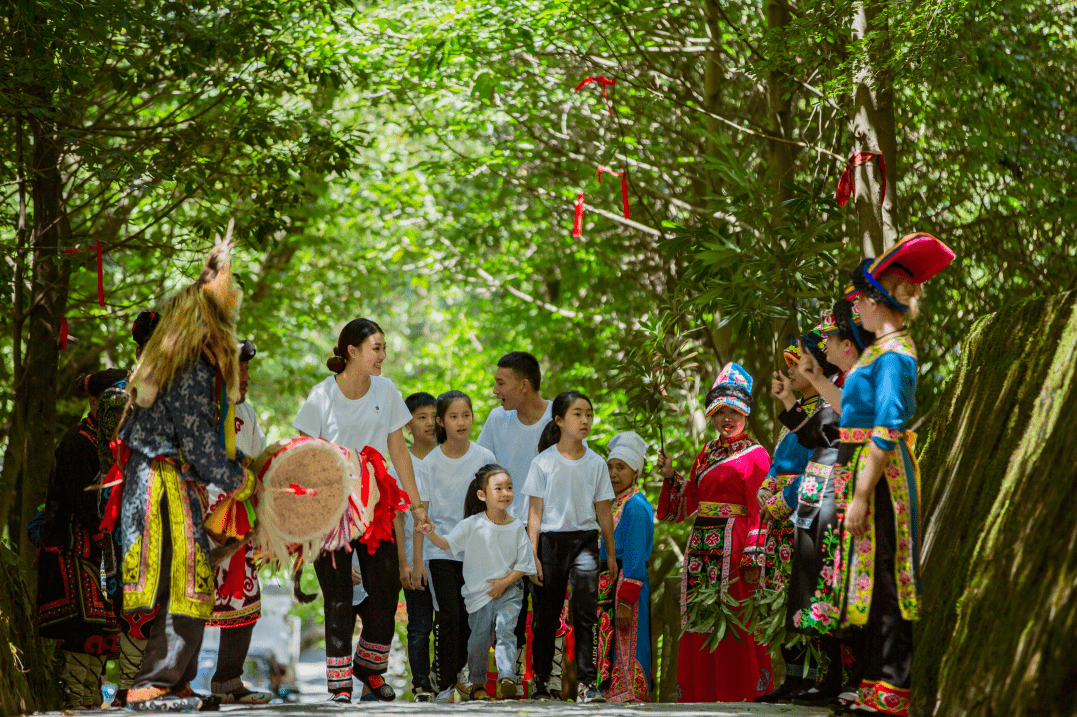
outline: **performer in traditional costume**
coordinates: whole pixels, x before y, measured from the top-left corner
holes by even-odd
[[[798,703],[824,704],[841,695],[845,667],[851,680],[858,682],[856,661],[861,653],[861,636],[855,631],[839,637],[826,606],[832,589],[822,575],[824,539],[834,546],[837,541],[838,517],[831,474],[839,442],[840,401],[835,408],[825,401],[813,412],[793,400],[788,390],[777,392],[785,408],[778,418],[804,447],[811,450],[811,459],[800,479],[795,493],[783,494],[781,502],[770,507],[771,513],[782,514],[792,507],[791,518],[796,530],[785,620],[786,631],[812,637],[825,657],[825,670],[817,687],[810,685],[790,696]],[[853,304],[842,298],[817,328],[825,343],[825,361],[820,361],[817,352],[811,351],[798,362],[797,371],[818,385],[816,391],[833,393],[834,385],[842,386],[844,373],[850,369],[874,336],[862,328]],[[839,370],[832,385],[829,366]]]
[[[38,553],[37,620],[40,636],[61,641],[62,662],[59,676],[65,693],[65,709],[90,709],[102,706],[101,678],[105,661],[115,653],[119,628],[112,605],[101,585],[100,574],[104,557],[112,553],[109,535],[99,530],[100,516],[97,491],[91,490],[97,481],[100,465],[98,446],[100,441],[97,414],[99,397],[109,387],[126,381],[127,372],[119,369],[111,369],[83,376],[76,381],[76,389],[90,400],[90,411],[78,424],[66,432],[56,447],[49,481]]]
[[[615,497],[612,503],[615,553],[620,572],[617,581],[611,581],[608,568],[599,573],[597,686],[611,702],[649,702],[651,686],[650,589],[647,566],[653,548],[654,510],[636,483],[645,463],[647,443],[635,432],[617,433],[609,442],[610,453],[607,463]],[[599,565],[606,565],[606,546],[604,540],[600,547]]]
[[[796,435],[786,426],[781,429],[768,477],[760,491],[759,499],[765,506],[764,518],[770,519],[764,551],[760,556],[763,561],[760,589],[765,596],[766,611],[761,616],[757,636],[767,641],[778,637],[782,640],[781,651],[785,664],[785,679],[781,686],[757,701],[776,702],[788,700],[794,694],[812,687],[818,677],[818,664],[812,661],[813,651],[801,635],[784,635],[788,586],[793,564],[794,525],[788,519],[794,508],[801,475],[809,462],[811,451],[799,442]],[[826,406],[815,388],[797,369],[802,347],[821,363],[827,377],[836,373],[837,368],[828,363],[821,345],[822,337],[815,329],[793,340],[782,355],[789,369],[788,377],[776,372],[771,392],[791,406],[795,400],[793,392],[801,392],[802,398],[797,404],[808,418]]]
[[[916,437],[907,427],[916,410],[916,348],[905,327],[917,315],[922,283],[946,267],[955,255],[945,244],[928,234],[908,235],[879,258],[863,260],[852,273],[853,285],[846,298],[858,298],[863,327],[876,336],[847,375],[842,395],[839,455],[833,477],[836,494],[840,491],[847,502],[840,547],[826,569],[837,585],[830,615],[844,627],[862,626],[865,634],[863,674],[853,711],[907,715],[912,657],[912,621],[919,618],[919,470],[912,449]]]
[[[706,413],[720,436],[707,443],[696,458],[687,479],[675,472],[670,456],[663,453],[658,466],[665,479],[658,509],[659,520],[681,522],[697,515],[688,539],[682,577],[682,627],[685,631],[679,642],[678,685],[681,702],[749,702],[771,690],[773,683],[767,646],[757,644],[752,634],[738,627],[735,621],[745,621],[760,573],[752,554],[758,550],[759,514],[757,495],[770,467],[770,457],[765,449],[745,434],[745,428],[752,406],[752,378],[739,364],[726,364],[706,397]],[[712,650],[710,635],[718,623],[724,622],[728,631]]]
[[[241,296],[230,274],[230,225],[228,237],[213,249],[199,278],[167,303],[159,324],[147,344],[131,378],[132,410],[119,432],[121,442],[119,461],[124,477],[119,525],[123,553],[124,613],[140,613],[153,619],[141,666],[127,697],[129,709],[137,711],[189,710],[212,705],[213,700],[195,695],[188,684],[197,674],[197,658],[205,625],[213,609],[214,595],[209,543],[202,523],[205,487],[211,484],[243,501],[253,492],[254,482],[243,466],[248,457],[235,449],[234,405],[239,399],[238,349],[234,330]]]
[[[138,612],[125,613],[123,609],[123,586],[120,560],[123,552],[119,542],[119,533],[113,524],[108,529],[112,536],[113,559],[104,571],[107,590],[119,620],[121,631],[118,642],[117,677],[117,688],[112,707],[117,708],[126,706],[128,692],[141,665],[142,657],[148,638],[148,632],[143,632],[150,622],[146,614]],[[101,472],[103,481],[116,461],[111,445],[114,440],[129,398],[127,386],[110,388],[103,393],[98,407],[101,441],[98,448],[102,463]],[[137,361],[160,320],[160,314],[155,311],[141,311],[136,317],[131,328],[132,340],[136,343],[135,356]],[[107,505],[114,489],[120,495],[122,488],[122,484],[115,486],[107,486],[101,492],[102,504]]]
[[[211,681],[211,692],[224,703],[266,704],[274,697],[271,693],[252,691],[243,684],[242,675],[255,624],[261,615],[260,584],[251,543],[235,541],[235,545],[219,545],[210,537],[216,599],[213,613],[206,627],[221,627],[217,666]],[[247,400],[247,392],[251,381],[249,366],[258,351],[252,341],[246,340],[239,344],[239,378],[240,398],[235,407],[236,448],[247,456],[259,456],[266,448],[266,436],[258,424],[256,413]],[[214,506],[227,497],[221,494],[213,499]]]

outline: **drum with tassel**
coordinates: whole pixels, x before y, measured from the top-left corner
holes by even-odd
[[[249,467],[259,478],[255,498],[257,521],[253,541],[254,550],[262,563],[284,563],[297,551],[312,558],[322,551],[343,548],[368,533],[380,495],[377,481],[354,460],[352,451],[319,438],[302,437],[281,440],[269,446]]]

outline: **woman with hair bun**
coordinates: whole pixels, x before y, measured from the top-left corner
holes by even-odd
[[[833,475],[835,495],[843,496],[838,505],[847,505],[839,550],[825,569],[836,585],[830,616],[843,627],[861,627],[864,633],[864,667],[853,712],[868,714],[908,715],[912,652],[912,621],[919,619],[919,469],[912,450],[916,435],[907,429],[916,409],[916,347],[906,331],[908,322],[917,315],[922,283],[946,267],[955,256],[952,250],[930,234],[910,234],[878,258],[863,260],[852,272],[853,287],[846,293],[849,300],[859,297],[858,306],[863,328],[875,336],[848,373],[843,388],[838,455]]]
[[[304,435],[320,438],[358,452],[368,445],[392,460],[400,482],[409,497],[418,532],[426,534],[431,529],[425,510],[421,507],[410,456],[402,430],[412,417],[398,389],[390,379],[381,376],[381,366],[386,357],[385,335],[380,326],[370,319],[358,318],[344,326],[326,366],[334,374],[313,387],[292,426]],[[313,561],[324,598],[327,680],[333,702],[351,703],[353,673],[380,701],[394,700],[395,692],[384,680],[395,623],[397,600],[401,588],[396,543],[384,540],[372,554],[357,541],[352,544],[369,597],[358,607],[363,627],[353,656],[351,647],[356,615],[352,607],[352,557],[347,549],[323,553]]]
[[[706,414],[719,435],[702,447],[687,478],[675,472],[671,458],[663,452],[656,467],[665,479],[656,516],[661,520],[681,523],[695,516],[685,552],[682,585],[683,589],[677,679],[680,702],[751,702],[770,691],[773,684],[766,645],[757,645],[752,634],[736,627],[724,612],[729,597],[741,607],[733,608],[742,620],[748,615],[760,571],[755,561],[760,532],[760,508],[756,496],[770,468],[771,458],[764,448],[748,436],[745,429],[752,407],[752,377],[737,363],[726,364],[706,397]],[[727,635],[712,646],[715,614],[726,621]],[[703,599],[717,590],[720,596],[713,603]]]

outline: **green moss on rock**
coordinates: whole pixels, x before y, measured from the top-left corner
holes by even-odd
[[[0,541],[0,572],[4,577],[0,582],[0,717],[5,717],[58,708],[62,703],[55,662],[55,642],[41,638],[37,632],[34,617],[34,609],[29,592],[20,574],[18,556],[4,543]]]
[[[1077,522],[1074,490],[1077,477],[1077,293],[1030,299],[977,322],[962,348],[960,362],[935,412],[920,457],[923,486],[923,619],[917,624],[913,685],[914,715],[976,716],[1071,715],[1077,712],[1077,662],[1072,653],[1077,630]]]

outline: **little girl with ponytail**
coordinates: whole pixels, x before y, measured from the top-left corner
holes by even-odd
[[[555,638],[569,583],[572,587],[573,625],[579,686],[577,700],[583,702],[604,702],[605,698],[596,686],[595,629],[598,617],[599,526],[606,546],[615,545],[611,501],[615,496],[605,461],[583,443],[589,433],[593,419],[592,403],[580,391],[568,391],[557,395],[552,404],[552,419],[544,429],[523,490],[530,500],[528,531],[537,564],[537,574],[531,577],[535,590],[533,661],[535,676],[533,698],[541,700],[552,699],[547,686],[551,675]],[[614,549],[610,548],[607,561],[611,578],[615,579],[618,572]]]

